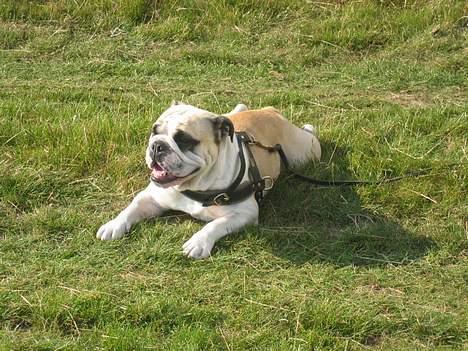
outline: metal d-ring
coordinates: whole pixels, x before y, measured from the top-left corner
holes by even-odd
[[[225,203],[229,201],[230,199],[229,195],[226,193],[221,193],[217,195],[213,200],[214,203],[219,206],[223,205],[223,201]],[[222,200],[222,202],[219,201]]]
[[[265,187],[264,189],[265,191],[270,190],[272,189],[274,184],[274,180],[270,176],[266,176],[262,178],[265,182]],[[268,181],[270,182],[267,182]]]

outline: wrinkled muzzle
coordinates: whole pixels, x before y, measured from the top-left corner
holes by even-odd
[[[183,153],[172,139],[166,136],[153,136],[150,139],[146,152],[146,162],[151,171],[151,180],[157,184],[166,187],[177,185],[182,183],[204,166],[205,162],[202,158],[190,151]]]

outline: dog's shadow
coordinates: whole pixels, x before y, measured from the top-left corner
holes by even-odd
[[[408,263],[425,255],[435,244],[429,239],[410,232],[394,221],[365,209],[355,187],[315,187],[308,183],[284,175],[279,179],[272,192],[265,198],[260,207],[260,221],[259,226],[240,236],[252,236],[269,247],[274,255],[296,264],[303,264],[309,262],[328,262],[338,266],[356,265],[363,266],[396,265]],[[347,160],[347,149],[325,141],[322,145],[323,155],[322,160],[333,161],[308,166],[302,169],[301,173],[311,174],[319,179],[352,179]],[[222,247],[241,239],[235,239],[233,235]],[[381,186],[393,186],[389,184]]]

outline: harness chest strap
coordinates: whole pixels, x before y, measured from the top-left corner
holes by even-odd
[[[226,190],[202,191],[194,191],[188,190],[180,192],[185,196],[193,200],[201,203],[205,207],[216,205],[227,205],[243,201],[253,194],[255,194],[255,198],[259,201],[263,198],[263,191],[271,189],[273,185],[273,180],[269,177],[262,178],[259,171],[252,153],[248,144],[256,144],[252,137],[244,132],[235,132],[239,147],[239,158],[241,162],[238,175],[233,183]],[[245,174],[246,166],[243,144],[245,144],[249,159],[249,163],[248,174],[251,181],[243,185],[240,184]],[[271,184],[266,185],[267,180]]]

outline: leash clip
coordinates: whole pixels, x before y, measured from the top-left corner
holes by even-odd
[[[218,206],[220,206],[229,201],[230,199],[229,195],[226,193],[220,193],[213,199],[213,203]]]

